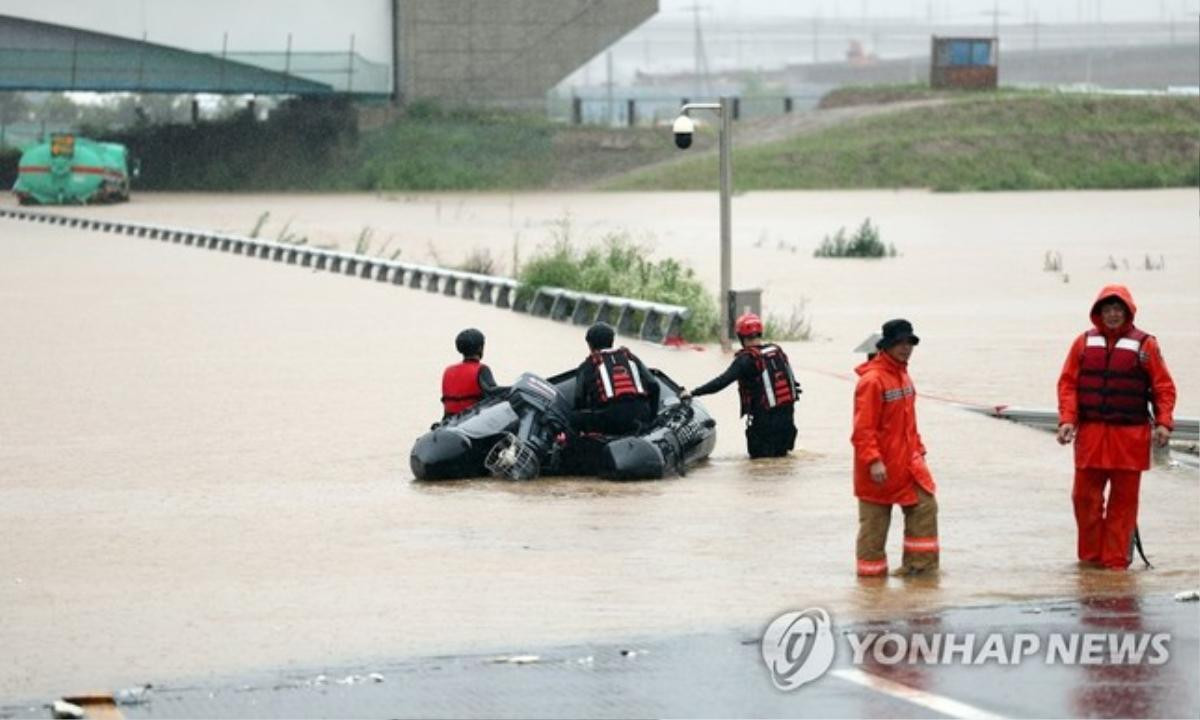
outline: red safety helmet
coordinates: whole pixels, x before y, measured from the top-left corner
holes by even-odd
[[[763,324],[761,318],[757,315],[753,313],[746,313],[738,317],[735,326],[735,332],[738,337],[761,336],[763,332]]]

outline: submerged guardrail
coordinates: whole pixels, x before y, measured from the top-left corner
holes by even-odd
[[[1171,464],[1175,462],[1195,468],[1200,466],[1200,418],[1176,416],[1169,447],[1160,449],[1154,448],[1155,463]],[[1050,432],[1056,431],[1058,426],[1058,414],[1056,410],[1008,406],[982,406],[964,405],[966,409],[996,418],[1003,419]],[[1171,449],[1181,451],[1172,454]]]
[[[1058,426],[1058,412],[1054,410],[1000,405],[1002,406],[967,406],[967,409],[984,414],[1048,430],[1056,430]],[[1173,439],[1193,443],[1200,442],[1200,418],[1182,417],[1174,417],[1175,423],[1172,434]]]
[[[521,293],[521,283],[514,279],[467,272],[254,237],[143,223],[93,219],[16,209],[0,208],[0,217],[96,231],[118,233],[273,261],[443,294],[577,325],[588,325],[601,320],[611,323],[620,334],[658,343],[677,338],[691,310],[683,306],[541,286],[529,293]]]

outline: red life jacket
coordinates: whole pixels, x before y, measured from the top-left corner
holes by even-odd
[[[760,345],[743,347],[736,355],[750,355],[755,363],[756,373],[753,379],[738,378],[742,415],[751,414],[757,411],[793,404],[796,398],[794,377],[787,357],[783,350],[776,345],[768,343]]]
[[[595,369],[596,381],[596,394],[598,403],[602,405],[621,398],[632,397],[647,397],[648,393],[645,389],[636,364],[626,347],[595,351],[589,356]]]
[[[1117,424],[1144,424],[1149,422],[1149,403],[1151,396],[1149,376],[1142,364],[1142,343],[1150,335],[1134,327],[1109,350],[1104,334],[1095,329],[1087,331],[1077,384],[1079,419],[1086,421],[1096,421]]]
[[[478,381],[478,376],[483,366],[478,359],[469,359],[460,363],[447,367],[444,372],[442,382],[442,395],[441,399],[446,415],[452,415],[460,413],[476,404],[484,396]]]

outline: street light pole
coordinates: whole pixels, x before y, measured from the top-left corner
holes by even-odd
[[[720,103],[721,128],[719,133],[720,211],[720,295],[719,293],[722,350],[731,350],[731,338],[729,333],[730,319],[731,261],[731,210],[732,176],[731,138],[732,134],[732,108],[730,98],[721,96]]]
[[[731,241],[732,158],[731,154],[732,134],[732,98],[722,96],[717,103],[687,103],[680,109],[680,118],[687,117],[692,110],[708,110],[717,114],[720,120],[718,135],[719,145],[720,229],[720,285],[718,297],[719,323],[719,338],[723,350],[728,351],[732,346],[730,331]],[[682,149],[691,145],[690,122],[686,144],[677,137],[676,142]]]

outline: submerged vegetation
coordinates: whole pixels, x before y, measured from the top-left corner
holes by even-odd
[[[541,287],[556,287],[686,306],[691,312],[681,331],[684,337],[693,341],[708,341],[716,338],[717,316],[716,302],[695,276],[693,270],[671,258],[654,261],[646,259],[648,249],[634,242],[626,233],[613,233],[605,236],[600,243],[581,250],[573,239],[569,220],[564,219],[555,224],[552,243],[523,262],[518,277],[522,284],[523,297],[527,297]]]
[[[769,312],[764,320],[764,336],[770,341],[806,341],[811,339],[813,335],[811,319],[807,310],[808,297],[802,297],[798,303],[794,305],[787,316]]]
[[[895,257],[897,253],[895,246],[891,244],[886,245],[881,241],[878,228],[867,218],[854,234],[847,239],[844,227],[840,228],[832,237],[827,235],[813,253],[814,257],[821,258],[872,258]]]

